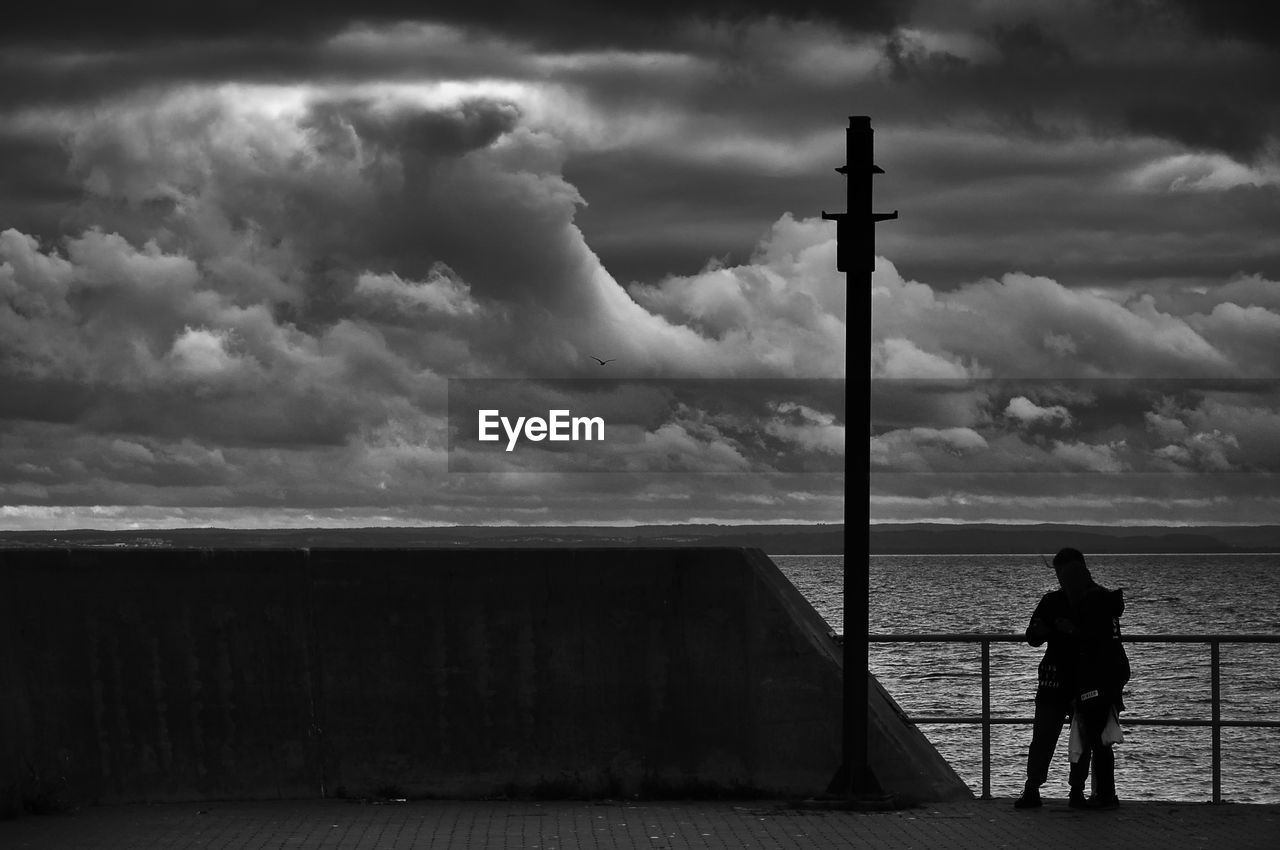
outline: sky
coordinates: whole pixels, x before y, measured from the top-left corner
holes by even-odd
[[[871,522],[1267,523],[1280,510],[1280,162],[1280,27],[1262,4],[1193,0],[932,0],[912,2],[380,2],[236,2],[35,4],[0,28],[0,529],[842,521],[844,414],[826,390],[844,376],[846,296],[859,346],[871,311],[870,381],[849,381],[850,393],[872,397],[869,510]],[[490,452],[482,472],[452,460],[449,394],[467,381],[548,402],[570,381],[605,377],[631,389],[594,397],[626,438],[616,467],[522,466],[519,453]],[[878,165],[875,206],[901,215],[878,226],[872,284],[835,270],[835,226],[820,211],[844,211],[844,129],[851,114],[872,116]],[[688,396],[698,381],[720,382],[735,392]]]

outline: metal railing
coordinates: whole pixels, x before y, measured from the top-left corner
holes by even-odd
[[[1211,719],[1204,719],[1123,717],[1122,725],[1128,726],[1210,727],[1212,737],[1212,798],[1214,803],[1221,803],[1221,728],[1228,727],[1280,728],[1280,720],[1225,720],[1221,718],[1220,674],[1220,645],[1224,643],[1280,643],[1280,635],[1124,635],[1124,643],[1197,643],[1210,645],[1210,665]],[[1021,717],[991,717],[990,647],[992,643],[1026,643],[1022,634],[976,633],[972,634],[870,634],[869,643],[981,643],[981,661],[982,714],[977,716],[907,716],[910,722],[918,724],[982,724],[982,799],[991,799],[991,728],[993,724],[1012,725],[1032,725],[1035,718]]]

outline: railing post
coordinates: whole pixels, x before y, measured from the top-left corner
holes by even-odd
[[[990,640],[985,638],[981,641],[982,687],[982,759],[983,781],[982,799],[991,799],[991,716],[990,693]]]
[[[1220,697],[1220,645],[1218,639],[1210,639],[1211,655],[1211,697],[1212,737],[1212,800],[1215,804],[1221,802],[1221,720]]]

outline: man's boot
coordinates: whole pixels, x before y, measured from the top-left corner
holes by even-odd
[[[1022,794],[1014,803],[1014,808],[1019,809],[1036,808],[1042,806],[1042,800],[1039,792],[1038,787],[1028,784],[1024,789]]]
[[[1110,745],[1095,747],[1093,763],[1093,771],[1096,782],[1094,789],[1094,795],[1089,801],[1089,807],[1093,809],[1109,809],[1119,807],[1119,802],[1115,788],[1114,763],[1114,754]]]
[[[1090,778],[1090,771],[1091,753],[1087,748],[1078,760],[1071,764],[1069,775],[1070,792],[1068,800],[1069,807],[1079,809],[1088,808],[1089,804],[1084,793],[1085,782]]]

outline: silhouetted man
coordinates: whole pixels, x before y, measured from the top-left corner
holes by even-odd
[[[1053,565],[1060,587],[1044,595],[1035,609],[1025,633],[1027,642],[1034,648],[1049,643],[1039,665],[1032,738],[1028,751],[1026,783],[1022,794],[1014,803],[1016,808],[1033,808],[1043,805],[1039,789],[1047,781],[1048,769],[1064,723],[1071,713],[1072,702],[1076,695],[1071,675],[1074,668],[1073,649],[1070,639],[1073,630],[1070,599],[1062,586],[1063,568],[1070,563],[1084,564],[1083,555],[1076,549],[1064,548],[1055,555]],[[1089,772],[1089,756],[1088,751],[1071,766],[1069,777],[1069,805],[1075,808],[1088,807],[1083,788]]]
[[[1091,754],[1094,779],[1094,794],[1088,801],[1090,808],[1112,808],[1119,804],[1115,786],[1113,740],[1105,734],[1110,719],[1117,716],[1123,710],[1122,689],[1129,679],[1130,669],[1120,636],[1119,619],[1124,610],[1123,589],[1110,590],[1095,583],[1082,559],[1065,562],[1058,570],[1061,584],[1070,601],[1072,630],[1070,637],[1072,671],[1068,678],[1074,683],[1075,709],[1083,729],[1083,750],[1079,761],[1088,762]]]

